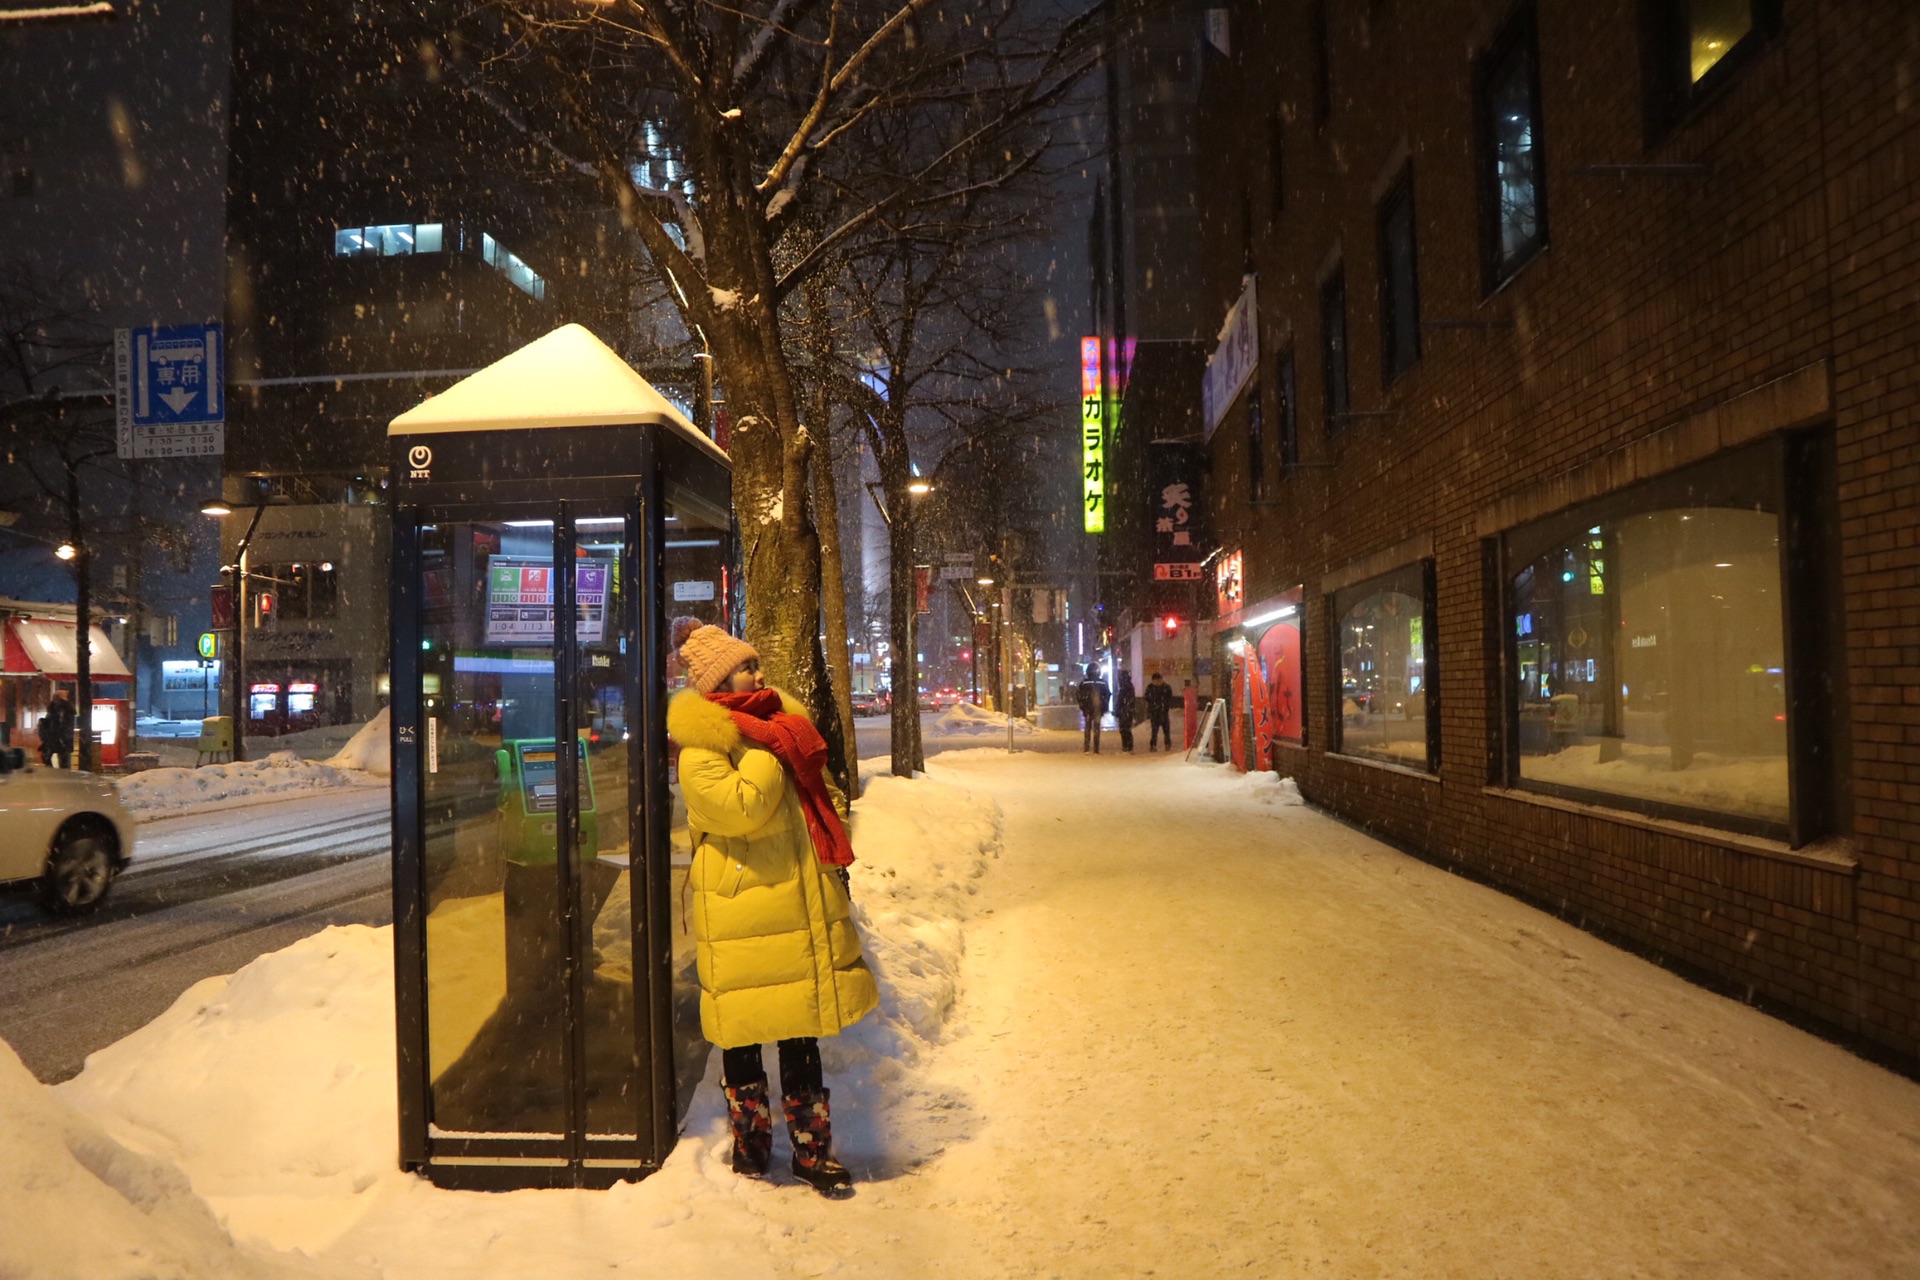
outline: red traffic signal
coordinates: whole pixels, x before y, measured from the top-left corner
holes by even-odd
[[[1173,615],[1168,615],[1162,618],[1162,628],[1165,634],[1169,636],[1177,634],[1180,624],[1180,619]]]

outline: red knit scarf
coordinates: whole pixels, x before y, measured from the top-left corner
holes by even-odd
[[[843,868],[855,861],[847,831],[834,807],[823,777],[827,746],[825,740],[807,717],[783,711],[780,692],[770,688],[748,693],[708,693],[707,698],[728,710],[743,736],[774,754],[794,781],[812,843],[821,864]]]

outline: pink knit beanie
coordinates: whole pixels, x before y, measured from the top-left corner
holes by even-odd
[[[758,660],[760,655],[752,646],[716,626],[698,623],[689,618],[674,619],[672,634],[682,663],[694,688],[704,695],[717,691],[744,662]]]

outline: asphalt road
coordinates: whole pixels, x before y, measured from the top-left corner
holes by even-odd
[[[106,907],[90,918],[66,920],[48,917],[26,890],[0,896],[0,1034],[43,1082],[63,1080],[79,1071],[87,1054],[124,1036],[154,1018],[198,980],[235,971],[257,957],[335,923],[385,924],[390,920],[388,793],[383,786],[272,801],[206,814],[142,823],[134,861],[116,883]]]

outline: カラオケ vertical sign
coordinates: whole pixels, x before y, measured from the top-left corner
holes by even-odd
[[[1089,533],[1103,533],[1105,525],[1104,462],[1104,392],[1102,375],[1101,342],[1097,335],[1082,338],[1081,352],[1082,362],[1081,379],[1083,502],[1084,530]]]

